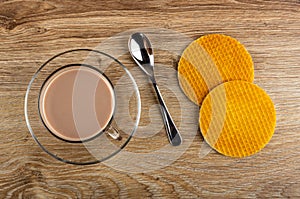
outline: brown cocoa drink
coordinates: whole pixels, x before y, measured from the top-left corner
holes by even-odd
[[[101,72],[91,67],[77,65],[79,66],[70,66],[62,68],[49,77],[44,84],[41,90],[39,100],[39,105],[40,115],[45,125],[51,133],[57,137],[66,141],[79,142],[89,140],[105,130],[105,128],[109,125],[114,113],[115,103],[115,97],[113,87],[112,85],[105,75],[101,74]]]

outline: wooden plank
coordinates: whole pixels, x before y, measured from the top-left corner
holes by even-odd
[[[0,122],[0,198],[55,198],[117,198],[143,198],[147,197],[184,198],[300,198],[300,152],[299,148],[300,110],[300,58],[300,42],[299,38],[300,26],[300,2],[296,0],[283,1],[279,0],[267,1],[254,0],[194,1],[169,0],[145,1],[79,1],[35,0],[29,1],[5,0],[0,2]],[[181,157],[166,167],[151,172],[135,173],[118,171],[104,164],[85,166],[68,165],[55,160],[41,150],[31,137],[27,129],[24,116],[24,98],[28,83],[34,73],[43,62],[59,52],[74,48],[94,48],[108,38],[124,31],[146,27],[167,28],[184,34],[193,40],[202,35],[212,33],[223,33],[234,37],[243,43],[252,55],[255,65],[255,82],[267,91],[275,103],[277,112],[277,124],[276,131],[270,143],[259,154],[243,159],[235,159],[222,156],[213,151],[203,158],[198,157],[203,141],[199,131],[195,137],[191,136],[183,139],[191,139],[191,144]],[[141,122],[144,126],[152,122],[162,129],[152,138],[135,138],[126,149],[130,151],[148,153],[167,144],[167,139],[160,118],[158,107],[151,107],[156,103],[153,91],[146,81],[140,86],[143,106]],[[156,55],[156,62],[176,70],[178,56],[157,50]],[[162,91],[176,121],[180,121],[180,113],[178,102],[173,98],[170,90],[162,85]],[[135,67],[128,53],[119,58],[129,67]],[[162,70],[158,75],[158,82],[164,82],[164,78],[174,77]],[[178,40],[178,46],[185,47],[186,43]],[[149,109],[156,118],[150,118]],[[140,72],[136,77],[145,78]],[[198,125],[194,121],[190,125]]]

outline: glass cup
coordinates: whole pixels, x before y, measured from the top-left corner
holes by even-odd
[[[88,49],[76,49],[61,53],[53,57],[43,64],[34,75],[28,86],[25,98],[25,117],[28,128],[33,138],[43,150],[53,157],[64,162],[74,164],[91,164],[100,162],[112,157],[122,150],[128,143],[136,130],[139,122],[140,117],[141,105],[139,92],[134,79],[125,66],[116,59],[109,55],[99,51]],[[118,125],[126,122],[126,132],[122,131],[122,126]],[[122,111],[126,106],[131,108],[129,112]],[[124,100],[127,99],[130,94],[130,100]],[[128,125],[130,130],[128,133]]]

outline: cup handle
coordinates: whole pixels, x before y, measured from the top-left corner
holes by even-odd
[[[119,131],[117,129],[111,125],[107,130],[108,131],[106,131],[109,136],[115,140],[121,140],[122,138],[120,135]]]

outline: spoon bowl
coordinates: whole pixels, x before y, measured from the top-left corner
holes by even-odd
[[[149,40],[144,34],[140,33],[136,33],[132,34],[128,44],[129,46],[130,52],[132,57],[139,66],[143,71],[150,78],[154,78],[154,55],[153,50],[151,44]]]

